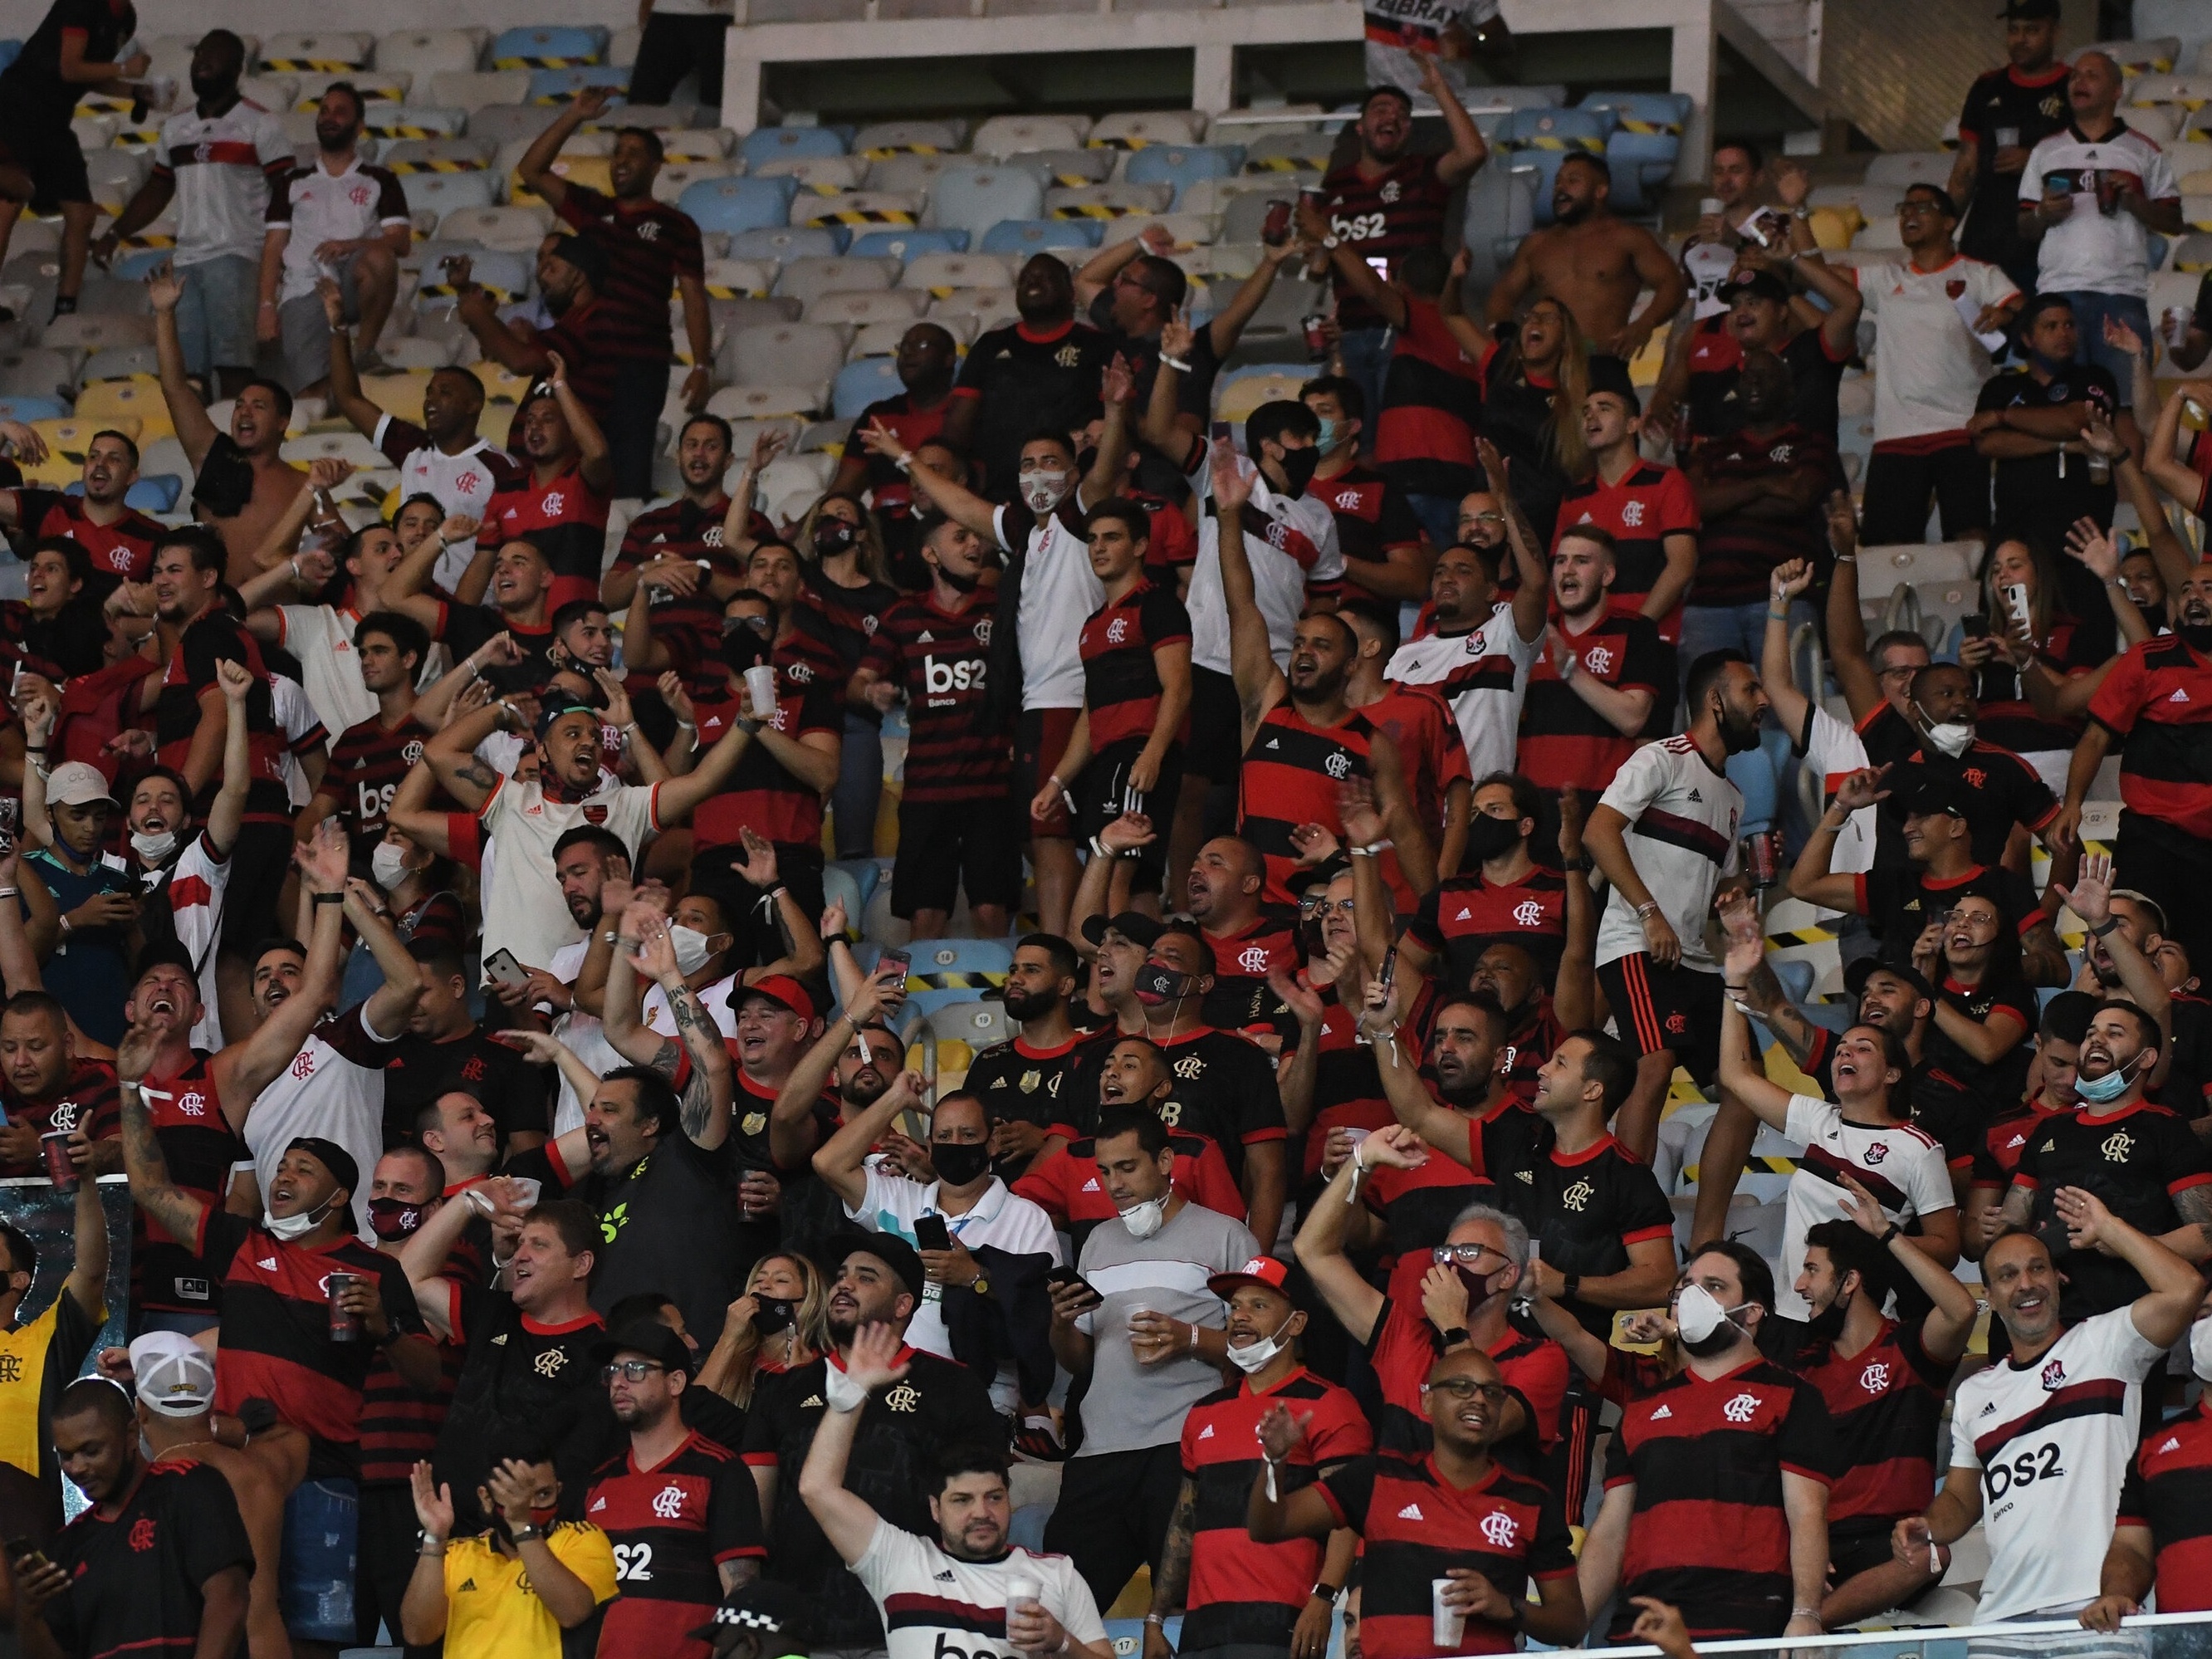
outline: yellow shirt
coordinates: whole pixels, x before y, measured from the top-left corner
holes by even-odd
[[[14,1330],[0,1330],[0,1461],[36,1475],[52,1467],[46,1415],[57,1395],[74,1376],[106,1318],[105,1307],[89,1319],[65,1289],[34,1319]]]
[[[521,1559],[501,1554],[484,1536],[452,1539],[444,1559],[447,1611],[444,1643],[445,1659],[562,1659],[561,1626],[528,1584]],[[547,1534],[546,1543],[556,1559],[589,1586],[597,1604],[611,1601],[617,1593],[616,1565],[608,1536],[597,1527],[579,1523],[558,1523]]]

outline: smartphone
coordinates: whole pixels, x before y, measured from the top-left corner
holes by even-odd
[[[1977,612],[1962,617],[1960,624],[1963,636],[1969,638],[1986,638],[1990,632],[1989,618]]]
[[[1210,442],[1218,443],[1231,439],[1231,424],[1226,421],[1215,420],[1210,423],[1209,433]]]
[[[941,1215],[926,1214],[915,1218],[914,1230],[920,1248],[926,1250],[947,1251],[951,1249],[951,1241],[945,1221]]]
[[[909,952],[894,948],[885,948],[881,954],[873,976],[879,977],[890,969],[896,969],[899,978],[898,989],[903,991],[911,961]]]
[[[1071,1285],[1079,1285],[1096,1299],[1103,1301],[1103,1296],[1073,1268],[1064,1266],[1056,1266],[1048,1270],[1047,1279],[1048,1286],[1058,1288]]]
[[[514,988],[526,988],[529,981],[528,973],[514,956],[511,950],[503,947],[484,958],[483,968],[486,975],[499,984]]]
[[[2002,586],[2000,592],[2013,620],[2024,629],[2032,629],[2031,615],[2027,588],[2024,584],[2013,583]]]
[[[1387,990],[1394,984],[1395,965],[1398,955],[1397,948],[1393,946],[1388,949],[1380,968],[1379,981]]]

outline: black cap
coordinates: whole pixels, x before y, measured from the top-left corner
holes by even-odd
[[[331,1140],[319,1137],[299,1136],[289,1142],[286,1150],[306,1152],[320,1162],[337,1182],[349,1195],[360,1191],[360,1174],[356,1161],[345,1149]]]
[[[574,266],[591,282],[595,290],[604,289],[608,280],[609,263],[606,252],[595,243],[578,235],[562,235],[556,238],[549,252]]]
[[[1874,956],[1858,957],[1844,966],[1842,982],[1854,1000],[1863,997],[1867,980],[1876,971],[1888,973],[1911,986],[1917,997],[1933,1004],[1936,1000],[1936,993],[1927,979],[1916,969],[1908,963],[1902,964]]]
[[[1109,916],[1095,914],[1086,918],[1082,927],[1083,937],[1095,946],[1103,944],[1105,933],[1109,928],[1148,950],[1158,939],[1162,928],[1159,921],[1141,913],[1128,910]]]
[[[670,1372],[682,1371],[688,1378],[693,1372],[695,1362],[689,1347],[676,1333],[655,1318],[635,1321],[599,1339],[593,1345],[592,1354],[601,1364],[611,1360],[620,1352],[636,1352],[659,1363]]]
[[[873,1255],[893,1271],[918,1304],[925,1297],[926,1272],[918,1251],[899,1236],[854,1228],[836,1234],[830,1241],[824,1264],[834,1279],[836,1269],[852,1254]]]
[[[2059,0],[2007,0],[2007,5],[1995,16],[2005,21],[2058,21],[2062,15]]]
[[[1966,820],[1971,816],[1968,793],[1962,782],[1930,771],[1923,771],[1917,781],[1899,797],[1900,810],[1910,816],[1938,813]]]
[[[1723,304],[1732,304],[1737,298],[1747,295],[1769,300],[1787,306],[1792,296],[1788,286],[1776,273],[1759,269],[1723,284],[1717,291],[1717,296]]]
[[[757,1579],[726,1593],[711,1620],[688,1632],[690,1639],[712,1643],[726,1633],[751,1632],[761,1638],[761,1647],[765,1653],[779,1655],[809,1648],[814,1638],[814,1620],[807,1595],[794,1587],[775,1580]]]
[[[1618,356],[1601,353],[1592,355],[1587,361],[1587,392],[1590,393],[1603,392],[1620,395],[1628,399],[1632,405],[1638,402],[1628,364]]]

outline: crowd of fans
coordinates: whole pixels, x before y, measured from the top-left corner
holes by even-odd
[[[486,357],[534,379],[501,451],[479,435],[483,382],[441,370],[414,425],[363,395],[408,234],[404,180],[362,159],[360,95],[330,88],[308,166],[240,90],[237,38],[208,35],[149,181],[98,240],[63,88],[131,85],[127,5],[60,0],[0,85],[0,195],[64,222],[59,310],[92,259],[176,202],[175,261],[150,279],[163,398],[195,474],[189,520],[131,511],[132,439],[93,437],[79,494],[0,489],[28,597],[0,606],[13,846],[0,860],[0,1174],[28,1178],[0,1236],[0,1591],[25,1655],[327,1653],[383,1635],[412,1652],[1110,1656],[1101,1613],[1149,1570],[1143,1654],[1320,1659],[1338,1615],[1365,1659],[1611,1641],[1812,1636],[1924,1601],[1981,1528],[1980,1621],[2212,1608],[2212,1425],[2187,1373],[2212,1379],[2212,578],[2166,516],[2203,510],[2212,384],[2186,381],[2154,410],[2146,259],[2179,210],[2157,147],[2125,128],[2110,59],[2055,58],[2056,0],[2012,0],[2008,69],[1975,83],[1953,185],[1906,191],[1895,263],[1830,267],[1810,234],[1802,169],[1724,142],[1704,217],[1679,249],[1611,212],[1604,164],[1570,154],[1544,228],[1483,296],[1440,240],[1453,190],[1488,160],[1437,53],[1494,16],[1404,21],[1386,43],[1441,112],[1439,148],[1385,83],[1252,277],[1200,320],[1164,234],[1022,269],[1018,320],[970,346],[917,323],[824,495],[794,524],[755,505],[775,448],[701,412],[672,434],[683,494],[606,527],[650,473],[676,317],[707,360],[698,228],[652,195],[659,140],[624,129],[605,195],[553,171],[598,94],[580,96],[520,164],[566,226],[539,256],[543,315],[505,315],[459,263],[448,272]],[[876,846],[886,717],[905,708],[890,908],[915,939],[1006,939],[1005,1041],[941,1090],[909,1068],[902,1010],[917,964],[829,896],[827,858]],[[1299,261],[1334,285],[1313,378],[1228,432],[1212,422],[1213,380],[1281,268]],[[1949,641],[1867,629],[1859,544],[1920,540],[1981,540],[1984,603]],[[313,390],[401,470],[396,511],[356,527],[281,449],[295,395]],[[1789,894],[1826,921],[1845,962],[1841,1001],[1793,1001],[1769,960],[1765,905]],[[1651,1165],[1676,1073],[1715,1103],[1684,1227]],[[1743,1243],[1738,1188],[1762,1125],[1792,1146],[1778,1259]],[[1872,319],[1877,445],[1856,507],[1838,458],[1838,387]],[[1808,824],[1746,799],[1775,732],[1826,806]],[[2118,836],[2087,846],[2082,812],[2117,769]],[[1662,372],[1642,392],[1627,362],[1668,325]],[[99,1177],[121,1175],[134,1215],[112,1238]],[[1797,684],[1809,623],[1836,684]],[[2212,278],[2175,359],[2212,336]]]

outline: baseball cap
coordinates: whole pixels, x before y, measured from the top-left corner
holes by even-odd
[[[580,713],[591,717],[597,725],[600,711],[572,695],[556,695],[550,697],[540,711],[533,726],[534,736],[542,742],[559,720],[568,714]]]
[[[1082,926],[1083,937],[1095,946],[1103,944],[1106,932],[1110,928],[1132,942],[1147,950],[1157,941],[1162,931],[1161,922],[1141,913],[1127,910],[1112,915],[1095,915],[1086,917]]]
[[[48,777],[46,793],[49,805],[82,805],[101,800],[119,806],[105,775],[95,767],[85,762],[69,762],[53,768]]]
[[[1867,981],[1877,971],[1889,974],[1911,986],[1917,997],[1934,1003],[1937,994],[1924,975],[1909,963],[1901,964],[1876,957],[1863,957],[1855,959],[1844,969],[1843,980],[1846,991],[1855,1000],[1863,996]]]
[[[1922,779],[1903,797],[1902,808],[1909,815],[1940,814],[1966,820],[1970,815],[1966,792],[1960,782],[1933,774],[1923,774]]]
[[[635,1320],[620,1329],[600,1338],[593,1346],[594,1358],[602,1363],[612,1360],[620,1352],[634,1352],[654,1360],[672,1373],[680,1371],[690,1377],[696,1364],[687,1345],[671,1328],[656,1319]]]
[[[609,277],[609,262],[606,252],[596,244],[579,236],[563,235],[556,238],[549,253],[575,267],[598,289],[605,288]]]
[[[810,1022],[819,1017],[814,1000],[806,988],[797,979],[788,975],[775,975],[767,976],[744,987],[738,1000],[741,1005],[744,999],[757,995],[766,998],[795,1014],[804,1021]]]
[[[1717,296],[1723,303],[1732,304],[1736,298],[1746,295],[1770,300],[1787,306],[1791,297],[1788,286],[1774,273],[1765,270],[1754,270],[1740,280],[1734,280],[1723,284],[1717,291]]]
[[[1995,16],[2006,21],[2057,21],[2061,17],[2060,0],[2007,0],[2007,5]]]
[[[1260,1284],[1272,1290],[1286,1294],[1285,1285],[1288,1272],[1286,1264],[1276,1258],[1262,1255],[1251,1258],[1238,1269],[1211,1275],[1206,1281],[1209,1291],[1224,1301],[1237,1289],[1248,1284]]]
[[[350,1194],[359,1193],[361,1178],[357,1162],[344,1148],[323,1137],[296,1136],[287,1144],[286,1151],[304,1152],[320,1162],[339,1187]]]
[[[189,1338],[175,1332],[152,1332],[141,1336],[128,1345],[137,1398],[156,1414],[178,1418],[196,1417],[210,1408],[216,1389],[215,1366],[204,1352]]]
[[[924,1298],[927,1275],[917,1250],[897,1235],[864,1231],[855,1228],[833,1237],[825,1261],[834,1279],[836,1268],[854,1253],[872,1255],[891,1269],[918,1304]]]
[[[757,1579],[726,1593],[709,1620],[687,1632],[690,1640],[715,1643],[726,1634],[756,1633],[763,1653],[776,1656],[810,1648],[814,1636],[813,1617],[805,1594],[789,1585],[769,1579]]]

